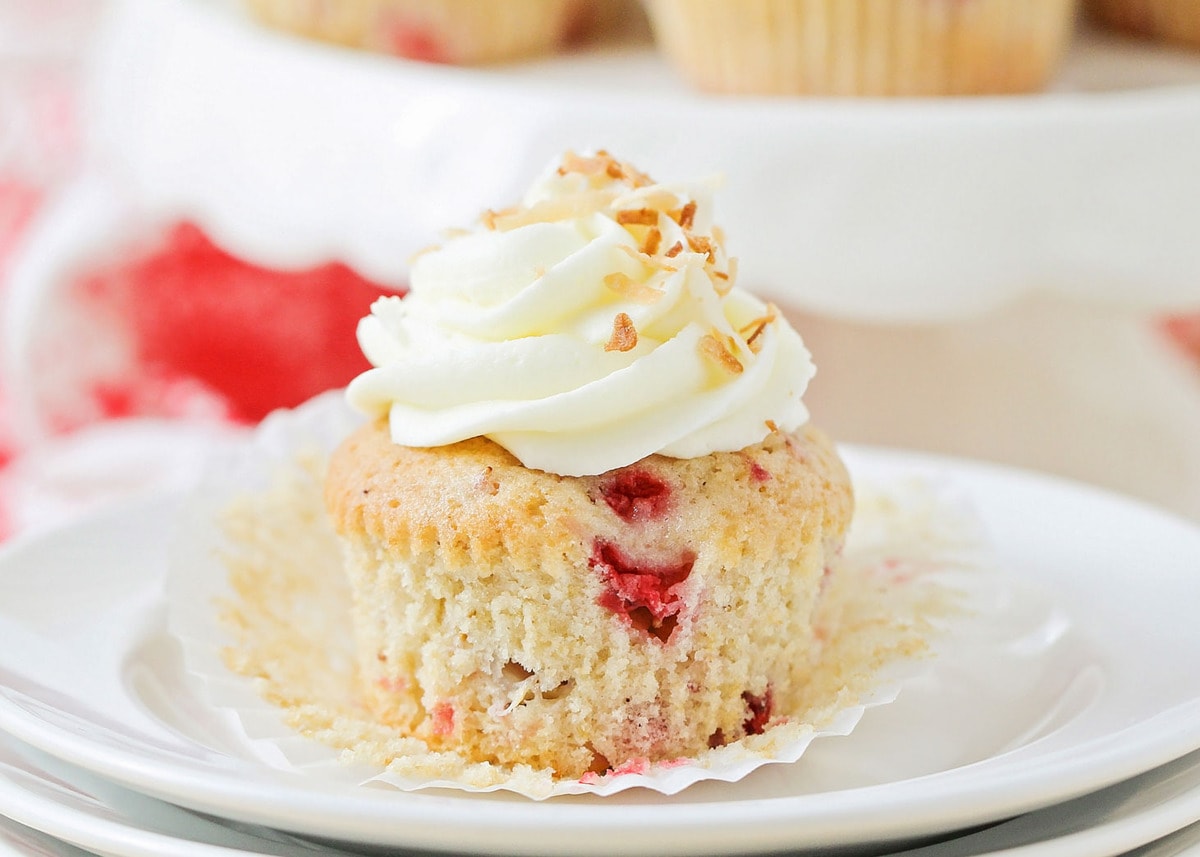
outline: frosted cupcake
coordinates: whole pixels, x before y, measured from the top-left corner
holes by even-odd
[[[1093,17],[1106,24],[1133,34],[1200,47],[1200,0],[1088,0],[1087,8]]]
[[[310,38],[424,61],[455,64],[484,64],[548,53],[581,36],[588,24],[588,0],[384,0],[246,0],[251,11],[261,23]]]
[[[827,576],[833,571],[853,509],[849,479],[829,441],[810,426],[801,397],[814,370],[799,336],[776,311],[735,286],[736,268],[712,222],[707,189],[659,184],[601,152],[593,157],[568,156],[531,188],[521,206],[486,214],[478,227],[426,252],[414,263],[410,296],[378,300],[359,327],[359,342],[374,368],[350,384],[350,402],[374,418],[333,453],[326,489],[327,506],[346,553],[363,693],[378,720],[471,760],[546,769],[569,778],[681,758],[766,730],[796,712],[800,690],[822,651],[812,618]]]
[[[1073,26],[1074,0],[879,0],[868,4],[831,0],[646,0],[660,49],[696,87],[718,93],[910,96],[987,94],[1026,92],[1043,88],[1058,65]]]

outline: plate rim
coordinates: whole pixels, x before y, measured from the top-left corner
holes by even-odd
[[[191,832],[182,828],[176,833],[149,828],[102,796],[92,795],[68,777],[64,782],[87,799],[95,799],[115,817],[90,814],[87,810],[55,801],[50,795],[35,793],[0,770],[0,803],[4,810],[4,817],[35,831],[77,847],[133,854],[153,849],[155,853],[205,857],[222,855],[283,854],[287,843],[262,839],[261,844],[277,848],[273,851],[249,851],[228,843],[219,844],[190,838]],[[1097,848],[1128,850],[1185,830],[1186,820],[1200,812],[1200,793],[1191,788],[1174,792],[1160,803],[1132,808],[1122,803],[1115,818],[1102,814],[1099,823],[1079,830],[1075,820],[1056,826],[1037,812],[1012,820],[1018,825],[1039,827],[1049,835],[1032,843],[1014,845],[994,839],[1005,824],[983,831],[989,838],[986,852],[975,848],[976,833],[940,845],[952,848],[950,857],[996,857],[1011,854],[1029,855],[1052,844],[1056,854],[1094,857]],[[1145,787],[1136,781],[1150,778],[1158,787],[1200,770],[1200,751],[1114,785],[1109,790],[1126,790]],[[16,765],[17,771],[52,783],[55,776],[37,766]],[[16,739],[0,732],[0,763],[4,749],[15,750]],[[921,857],[925,849],[897,851],[892,857]],[[1100,797],[1103,802],[1112,798],[1103,791],[1081,797],[1080,801]],[[14,795],[19,807],[19,816],[12,816]],[[329,845],[330,855],[344,853]],[[1040,812],[1057,812],[1057,806]],[[1028,839],[1028,833],[1020,833],[1019,839]]]

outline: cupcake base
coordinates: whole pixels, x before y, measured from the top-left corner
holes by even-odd
[[[1200,47],[1200,0],[1088,0],[1087,9],[1091,16],[1106,25],[1136,35]]]
[[[657,40],[664,52],[695,86],[710,92],[743,94],[918,96],[1017,93],[1042,89],[1056,68],[1072,31],[1074,0],[702,0],[648,0]]]
[[[582,36],[589,24],[583,0],[504,0],[500,3],[477,0],[247,0],[251,13],[264,24],[309,38],[423,61],[461,65],[495,63],[552,52]]]
[[[627,468],[592,477],[564,477],[529,469],[491,441],[479,438],[436,449],[412,449],[393,444],[384,421],[351,435],[332,458],[326,496],[334,524],[346,548],[364,692],[378,719],[404,733],[479,761],[553,769],[560,778],[598,774],[636,760],[659,762],[686,757],[761,732],[793,713],[828,631],[812,623],[819,597],[837,560],[851,513],[850,481],[828,440],[814,430],[772,435],[754,448],[683,461],[654,455]]]

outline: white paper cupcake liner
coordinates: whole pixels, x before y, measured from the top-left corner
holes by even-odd
[[[797,762],[814,740],[850,734],[869,709],[895,701],[906,683],[953,664],[943,654],[952,648],[957,665],[974,650],[991,652],[1042,636],[1058,621],[1043,595],[1016,590],[1017,583],[991,567],[979,524],[954,488],[911,479],[873,487],[856,480],[858,509],[839,576],[851,581],[840,608],[857,621],[849,640],[880,663],[829,697],[829,704],[756,735],[707,752],[697,759],[653,764],[635,761],[599,776],[563,780],[527,767],[508,769],[429,750],[420,740],[390,735],[353,705],[354,644],[348,616],[349,592],[340,570],[340,550],[320,507],[323,459],[359,422],[335,392],[268,418],[247,443],[211,463],[181,517],[166,581],[169,628],[182,645],[186,667],[211,705],[225,713],[245,742],[245,751],[268,765],[341,782],[389,786],[404,790],[444,788],[477,792],[505,790],[536,799],[572,794],[610,795],[637,786],[671,795],[701,780],[737,781],[764,765]],[[280,581],[256,580],[255,586],[270,588],[270,609],[243,609],[250,600],[231,559],[238,528],[279,527],[284,538],[265,538],[261,543],[282,546],[304,561],[280,564],[304,570]],[[932,656],[901,657],[899,642],[926,637]],[[369,760],[381,744],[392,761],[386,768]],[[272,556],[255,558],[259,567],[271,568]],[[857,602],[873,591],[874,607]],[[247,653],[246,635],[258,641]]]

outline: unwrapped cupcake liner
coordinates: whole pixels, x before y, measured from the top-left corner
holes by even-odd
[[[765,765],[797,762],[814,741],[849,735],[868,711],[896,700],[906,683],[938,671],[944,649],[996,652],[1010,642],[1037,638],[1036,628],[1063,622],[1043,595],[1017,591],[1019,584],[990,565],[984,535],[965,497],[921,479],[902,479],[878,486],[856,484],[859,507],[838,576],[846,586],[824,600],[847,617],[844,651],[863,651],[861,668],[814,710],[696,758],[654,763],[634,759],[604,774],[557,780],[550,771],[473,762],[387,730],[356,703],[354,642],[339,546],[321,506],[323,471],[328,454],[360,421],[334,392],[268,418],[246,443],[213,461],[187,503],[173,541],[166,585],[169,629],[182,645],[186,669],[206,700],[237,733],[245,753],[267,765],[343,783],[380,785],[405,790],[445,788],[476,792],[505,790],[536,799],[572,794],[609,795],[639,786],[670,795],[703,780],[737,781]],[[912,641],[930,644],[925,655],[909,656]]]
[[[919,96],[1024,92],[1042,88],[1058,65],[1072,31],[1075,0],[882,0],[868,4],[848,3],[843,0],[647,0],[656,38],[664,54],[698,87],[707,91],[741,94],[878,95]]]

